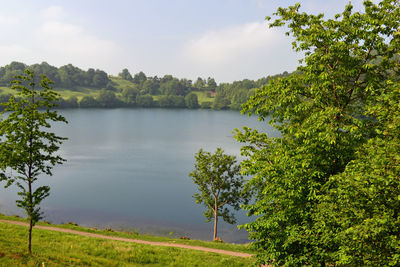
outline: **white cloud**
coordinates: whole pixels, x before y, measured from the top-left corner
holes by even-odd
[[[198,38],[188,41],[184,47],[182,54],[182,60],[189,66],[193,66],[199,74],[206,76],[217,76],[221,73],[225,73],[219,78],[228,81],[235,79],[252,78],[259,78],[263,76],[280,72],[294,70],[293,57],[296,57],[291,48],[290,39],[286,37],[282,30],[269,29],[266,23],[262,22],[254,22],[246,24],[214,31],[206,32]]]
[[[114,42],[97,37],[88,33],[80,26],[57,21],[46,21],[36,32],[36,42],[40,44],[38,48],[45,59],[48,58],[53,62],[58,65],[71,63],[78,66],[86,68],[90,67],[103,68],[107,66],[113,58],[118,50],[117,46]]]
[[[54,20],[55,19],[61,19],[65,17],[66,15],[64,10],[63,7],[59,6],[50,6],[42,11],[42,15],[44,19]]]
[[[12,61],[20,61],[28,64],[39,63],[46,60],[51,65],[59,66],[71,63],[76,66],[85,69],[90,67],[103,69],[109,71],[115,60],[120,53],[118,47],[114,42],[98,36],[91,33],[82,25],[70,22],[72,18],[71,14],[67,14],[62,6],[51,6],[37,13],[21,13],[11,17],[4,14],[0,14],[0,30],[3,34],[0,38],[0,65],[4,65],[8,64]]]
[[[0,15],[0,26],[4,27],[8,27],[13,26],[19,23],[19,19],[17,17],[13,16],[8,16]]]
[[[199,38],[192,40],[186,45],[184,54],[195,61],[216,64],[225,64],[235,60],[238,55],[251,53],[255,49],[264,48],[279,41],[279,37],[275,31],[267,31],[267,27],[265,23],[256,22],[229,28],[218,31],[211,31],[204,34]]]
[[[2,61],[7,62],[7,64],[13,61],[23,61],[26,57],[30,55],[30,50],[21,45],[15,44],[6,45],[0,44],[0,56],[2,59]]]

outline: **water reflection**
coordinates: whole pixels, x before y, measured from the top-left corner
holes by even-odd
[[[206,223],[202,214],[204,210],[202,206],[195,204],[192,196],[196,190],[188,174],[194,167],[194,154],[201,148],[208,151],[214,151],[218,147],[222,147],[226,153],[240,155],[240,146],[232,137],[232,129],[245,126],[271,131],[267,123],[259,124],[255,118],[240,115],[238,112],[226,111],[194,110],[137,109],[94,110],[63,110],[63,114],[69,121],[69,125],[57,124],[52,129],[59,135],[70,138],[62,146],[61,154],[68,160],[66,164],[54,168],[54,177],[41,177],[40,182],[51,186],[51,195],[41,204],[47,220],[57,223],[71,221],[88,226],[122,228],[162,234],[173,232],[177,235],[187,235],[193,238],[211,239],[212,223]],[[6,190],[0,188],[0,213],[22,213],[15,207],[16,189]],[[238,231],[235,226],[221,223],[219,232],[223,240],[234,242],[246,242],[247,234],[243,231]],[[239,223],[249,221],[242,211],[237,214]]]

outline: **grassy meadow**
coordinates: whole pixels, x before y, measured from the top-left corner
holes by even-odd
[[[26,248],[27,232],[27,227],[4,223],[0,223],[0,266],[250,266],[256,261],[252,258],[242,258],[186,249],[146,245],[88,237],[71,234],[39,229],[34,229],[32,243],[32,255],[27,254]],[[106,235],[154,241],[177,243],[223,249],[227,250],[252,253],[247,245],[240,245],[192,240],[186,240],[138,234],[134,233],[100,230],[82,227],[70,224],[52,226]],[[22,218],[0,215],[0,219],[27,221]],[[49,223],[43,222],[37,224],[49,226]]]

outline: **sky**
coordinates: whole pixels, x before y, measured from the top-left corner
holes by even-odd
[[[161,77],[167,74],[180,78],[192,79],[212,77],[219,83],[245,79],[255,79],[295,69],[301,56],[293,51],[291,45],[292,39],[285,35],[285,29],[269,28],[264,18],[273,14],[279,6],[286,7],[300,1],[302,11],[315,14],[323,13],[330,17],[342,11],[349,0],[218,0],[52,0],[20,0],[16,1],[0,0],[0,66],[6,65],[13,61],[23,62],[29,65],[45,61],[54,66],[72,64],[84,70],[90,68],[101,69],[112,75],[117,75],[123,68],[127,68],[132,74],[142,71],[148,75]],[[356,10],[361,10],[362,0],[352,0]]]

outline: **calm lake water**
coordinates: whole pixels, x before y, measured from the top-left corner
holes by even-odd
[[[61,111],[70,124],[55,124],[52,129],[59,135],[70,138],[62,146],[61,154],[67,159],[66,163],[55,168],[52,177],[41,176],[38,183],[50,185],[51,189],[50,196],[41,204],[46,220],[56,223],[75,222],[85,226],[108,227],[127,230],[136,230],[140,233],[151,233],[176,236],[187,235],[192,238],[203,239],[212,239],[212,222],[206,223],[202,214],[204,210],[203,206],[195,204],[192,195],[196,192],[196,188],[188,174],[194,167],[194,154],[201,148],[208,151],[213,151],[220,146],[228,154],[240,155],[240,145],[233,138],[232,129],[246,126],[262,129],[276,135],[266,122],[259,123],[255,117],[242,116],[239,112],[227,111],[194,110],[138,109],[116,109],[108,110],[102,109],[80,110],[76,109]],[[15,205],[16,186],[5,190],[1,185],[0,192],[0,213],[24,215]],[[231,242],[247,242],[247,233],[239,230],[234,226],[220,222],[219,227],[219,236],[224,240]],[[242,211],[237,214],[239,224],[250,221]]]

